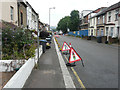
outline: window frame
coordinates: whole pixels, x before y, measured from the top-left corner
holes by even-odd
[[[100,17],[98,17],[98,24],[100,24]]]
[[[108,12],[108,22],[111,22],[111,12]]]
[[[110,30],[110,35],[112,38],[113,34],[114,27],[111,27]]]
[[[100,36],[100,32],[98,31],[101,29],[97,29],[97,36]]]
[[[101,36],[104,36],[104,29],[102,27],[101,32]]]
[[[119,10],[118,8],[116,11],[115,9],[115,21],[117,21],[118,20]]]
[[[91,36],[93,36],[93,29],[91,29]]]
[[[12,22],[14,19],[14,7],[12,6],[10,6],[10,15]]]
[[[106,27],[106,33],[105,31],[106,35],[107,37],[109,33],[108,34],[109,30],[109,27]]]
[[[21,24],[22,26],[23,24],[23,12],[20,12]]]
[[[103,14],[102,19],[104,21],[102,21],[104,25],[105,21],[105,16]]]

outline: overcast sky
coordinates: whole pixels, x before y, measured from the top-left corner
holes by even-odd
[[[53,7],[57,7],[55,9],[51,9],[51,26],[57,26],[58,23],[60,19],[64,17],[65,16],[67,16],[71,14],[69,13],[73,10],[78,10],[80,12],[83,10],[94,10],[101,7],[107,7],[116,3],[120,1],[120,0],[27,0],[32,6],[35,10],[37,12],[39,12],[39,16],[40,20],[44,23],[49,23],[49,8]]]

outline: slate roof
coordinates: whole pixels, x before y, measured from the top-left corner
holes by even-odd
[[[99,15],[104,15],[105,13],[115,9],[120,8],[120,2],[117,3],[110,6],[111,7],[104,8],[99,12],[97,13],[92,17],[89,19],[96,17],[101,16]]]

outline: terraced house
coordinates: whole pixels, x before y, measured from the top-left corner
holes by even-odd
[[[80,32],[79,30],[77,35],[80,35],[80,37],[87,36],[88,36],[88,26],[89,22],[88,21],[89,13],[93,11],[91,10],[83,10],[80,15],[80,27],[79,25],[80,29]]]
[[[10,22],[16,25],[18,25],[18,12],[17,14],[18,10],[17,5],[17,0],[8,0],[10,1],[6,0],[1,0],[0,3],[0,12],[1,16],[0,14],[0,20],[7,21],[5,22]]]
[[[97,37],[98,36],[97,33],[97,24],[101,24],[102,22],[102,20],[99,20],[99,23],[97,19],[98,19],[97,15],[101,13],[101,11],[102,13],[105,8],[106,7],[100,7],[102,8],[99,8],[95,10],[90,13],[89,22],[89,35],[87,36],[92,36]],[[104,19],[104,17],[102,18]],[[103,21],[104,21],[105,20],[103,20]]]
[[[80,22],[81,20],[80,29],[83,30],[88,30],[88,15],[91,11],[92,13],[92,10],[83,10],[80,15]]]
[[[18,26],[23,27],[21,28],[26,28],[27,26],[27,6],[25,2],[26,1],[20,0],[18,0],[18,4],[17,2],[18,8]]]
[[[94,16],[97,18],[96,21],[97,22],[96,27],[97,27],[96,32],[96,36],[104,36],[105,34],[105,29],[106,19],[106,15],[105,10],[106,12],[107,8],[102,9],[104,10],[100,10],[102,11],[98,13]]]
[[[107,36],[107,41],[111,42],[112,43],[116,42],[116,41],[120,35],[119,32],[120,34],[119,28],[120,30],[120,24],[119,20],[120,16],[119,17],[120,11],[120,2],[117,3],[109,7],[108,8],[106,12],[106,19],[105,32],[105,36]]]
[[[89,19],[90,20],[89,25],[90,25],[89,28],[89,36],[100,37],[101,37],[101,41],[104,43],[108,42],[111,43],[117,43],[118,41],[119,36],[120,38],[119,32],[120,34],[119,30],[120,26],[119,18],[120,19],[119,15],[120,11],[120,2],[117,3],[111,6],[106,8],[107,7],[103,7],[102,9]]]
[[[37,12],[36,14],[36,12],[28,2],[26,2],[27,6],[28,6],[27,9],[27,28],[31,30],[36,30],[37,32],[38,26],[38,20],[39,16]]]

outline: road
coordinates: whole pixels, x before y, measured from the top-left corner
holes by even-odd
[[[99,43],[92,41],[85,40],[78,38],[70,36],[60,36],[60,38],[57,38],[57,39],[61,46],[65,40],[68,44],[71,43],[72,45],[72,46],[82,58],[84,62],[85,66],[86,67],[82,67],[82,65],[80,61],[78,62],[76,62],[76,66],[74,68],[84,85],[86,89],[87,88],[118,88],[118,47],[110,45],[106,45],[106,44]],[[77,87],[79,88],[79,84],[72,71],[68,66],[69,72],[70,72],[76,86]]]

